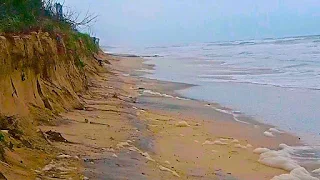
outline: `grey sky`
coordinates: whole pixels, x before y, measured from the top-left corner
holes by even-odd
[[[104,45],[148,45],[171,44],[233,40],[246,39],[259,39],[269,37],[277,37],[301,35],[320,34],[320,0],[65,0],[65,4],[75,10],[85,12],[89,9],[90,11],[99,15],[98,20],[93,27],[92,30],[101,40]]]

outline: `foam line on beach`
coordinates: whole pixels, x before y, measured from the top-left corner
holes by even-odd
[[[144,90],[143,93],[149,94],[162,97],[170,98],[174,98],[180,100],[190,100],[188,99],[176,96],[169,95],[164,93],[157,92],[150,90]]]
[[[215,110],[222,113],[232,115],[234,120],[237,122],[245,124],[249,124],[248,125],[251,123],[244,121],[243,121],[238,118],[240,114],[240,112],[238,111],[231,111],[223,109],[218,108],[213,106],[207,105],[205,106],[209,106]]]

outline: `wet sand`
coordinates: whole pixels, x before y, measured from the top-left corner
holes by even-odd
[[[105,64],[108,72],[90,77],[89,82],[91,82],[88,92],[81,96],[85,108],[81,110],[74,110],[61,115],[68,123],[58,126],[49,126],[41,127],[42,131],[51,130],[59,132],[71,143],[55,143],[59,148],[63,149],[66,154],[79,157],[82,168],[79,169],[90,179],[225,179],[229,180],[238,179],[270,179],[276,175],[287,173],[286,171],[266,166],[258,162],[259,156],[251,151],[258,147],[277,148],[281,142],[290,145],[299,145],[299,138],[285,133],[276,135],[276,137],[268,137],[263,134],[272,126],[260,124],[244,116],[240,116],[240,120],[251,124],[234,121],[234,116],[214,109],[221,108],[218,104],[210,104],[203,102],[181,98],[173,91],[189,87],[193,85],[166,82],[148,79],[140,77],[146,72],[136,70],[147,69],[153,69],[152,65],[143,64],[144,60],[140,58],[112,56],[108,55],[106,59],[112,64]]]

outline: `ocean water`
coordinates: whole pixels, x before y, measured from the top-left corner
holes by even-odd
[[[320,36],[306,36],[304,37],[295,37],[275,39],[254,40],[223,42],[184,44],[179,45],[132,48],[127,48],[121,47],[108,49],[109,52],[134,54],[143,56],[158,55],[162,57],[148,57],[150,63],[156,65],[154,72],[147,77],[163,80],[188,83],[199,85],[179,92],[184,96],[201,100],[212,101],[254,117],[259,121],[276,126],[283,130],[300,136],[305,142],[320,146]]]
[[[297,157],[301,165],[310,161],[320,166],[320,36],[306,36],[275,39],[254,40],[223,42],[184,44],[171,46],[162,46],[131,48],[125,48],[121,47],[108,49],[109,52],[134,54],[144,56],[157,55],[161,57],[148,57],[148,63],[156,65],[152,75],[148,73],[147,77],[162,80],[195,84],[199,86],[179,91],[182,96],[212,102],[216,102],[224,106],[253,117],[258,121],[275,126],[279,129],[301,137],[309,151],[307,157],[302,147],[297,147],[292,157]]]

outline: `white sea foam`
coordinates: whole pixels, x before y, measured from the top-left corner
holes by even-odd
[[[229,141],[229,139],[221,138],[218,140],[223,141]]]
[[[256,148],[256,149],[252,151],[256,154],[260,154],[270,151],[270,149],[266,148]]]
[[[240,112],[238,111],[231,111],[227,110],[214,107],[213,107],[216,111],[226,114],[232,115],[234,120],[237,122],[246,124],[250,124],[249,122],[243,121],[238,118],[240,114]]]
[[[243,149],[247,149],[247,146],[246,146],[239,144],[235,144],[234,147]]]
[[[271,132],[267,131],[266,130],[263,134],[268,137],[274,137],[274,134]]]
[[[213,107],[216,111],[227,114],[233,115],[234,114],[230,111],[218,108]]]
[[[164,97],[171,98],[175,98],[173,96],[166,94],[163,93],[162,95],[162,93],[149,90],[145,90],[142,92],[147,93],[153,95]]]
[[[177,97],[174,97],[174,96],[163,93],[157,92],[150,90],[145,90],[142,92],[153,95],[158,96],[169,98],[177,98],[175,99],[182,100],[190,100],[185,98],[184,98],[176,96]]]
[[[251,124],[249,123],[238,119],[238,115],[233,114],[233,119],[238,122],[246,124]]]
[[[283,132],[275,128],[270,128],[269,131],[273,133],[283,134]]]
[[[227,142],[223,142],[219,140],[217,140],[213,142],[214,144],[221,145],[227,145],[228,143]]]
[[[250,144],[247,144],[246,146],[247,148],[251,148],[254,147]]]
[[[297,167],[299,168],[296,168],[289,173],[291,174],[285,174],[278,176],[276,176],[270,180],[319,180],[318,178],[311,176],[311,175],[306,169],[302,167]]]
[[[181,121],[177,123],[176,126],[179,127],[189,127],[190,125],[185,121]]]
[[[320,174],[320,168],[318,169],[316,169],[312,171],[313,172],[311,173]]]
[[[183,100],[188,101],[189,99],[176,96],[175,98],[179,100]]]
[[[230,142],[232,143],[239,143],[239,140],[237,139],[235,139]]]
[[[220,140],[216,140],[212,142],[212,141],[207,140],[201,145],[228,145],[228,143],[226,142],[224,142]]]
[[[301,158],[301,152],[304,152],[308,150],[315,150],[310,147],[302,146],[304,147],[292,147],[285,144],[280,144],[279,146],[280,150],[270,150],[266,148],[258,148],[253,151],[255,153],[260,154],[260,157],[258,161],[262,164],[272,167],[282,169],[290,172],[289,174],[285,174],[278,176],[276,176],[271,180],[320,180],[317,178],[312,176],[312,174],[308,172],[305,168],[300,165],[303,164],[308,160],[311,158],[307,156],[305,160],[302,156]],[[313,171],[312,173],[316,173],[317,171],[316,169],[315,172]],[[320,166],[320,161],[318,165]]]

